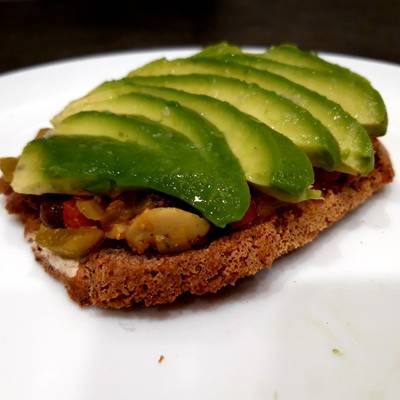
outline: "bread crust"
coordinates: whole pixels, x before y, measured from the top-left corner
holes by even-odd
[[[324,191],[324,200],[309,200],[295,205],[291,205],[280,211],[274,213],[267,221],[212,241],[207,247],[183,252],[176,255],[136,255],[124,248],[115,249],[109,248],[101,249],[80,262],[76,275],[69,278],[54,268],[46,254],[36,243],[32,241],[32,248],[36,258],[51,275],[63,282],[71,298],[81,305],[92,305],[104,308],[127,308],[139,304],[150,306],[174,302],[177,297],[185,293],[197,295],[216,292],[227,285],[235,285],[238,279],[256,274],[260,270],[271,267],[276,259],[310,242],[322,231],[360,205],[386,184],[392,181],[394,174],[389,156],[381,143],[375,139],[376,161],[375,169],[366,177],[356,178],[345,184]],[[25,222],[27,234],[31,231],[29,224]]]

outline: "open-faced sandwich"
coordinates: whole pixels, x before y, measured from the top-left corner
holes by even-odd
[[[110,308],[130,307],[141,302],[148,306],[172,302],[183,293],[202,294],[216,291],[272,265],[275,259],[313,240],[319,233],[365,201],[394,177],[390,159],[377,137],[386,133],[387,116],[383,99],[365,78],[291,45],[274,46],[263,53],[248,53],[224,43],[209,47],[189,58],[173,60],[157,60],[131,72],[120,80],[104,82],[85,96],[72,102],[52,120],[52,127],[40,130],[36,138],[27,144],[18,158],[7,157],[0,160],[3,176],[0,182],[0,191],[6,195],[6,208],[21,218],[36,258],[48,272],[64,283],[72,299],[81,304]]]

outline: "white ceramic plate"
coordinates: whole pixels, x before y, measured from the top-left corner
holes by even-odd
[[[308,246],[276,262],[272,271],[265,271],[218,295],[191,300],[171,306],[127,312],[82,309],[69,299],[63,287],[44,272],[36,262],[23,238],[22,226],[0,206],[0,399],[80,399],[84,400],[121,399],[262,399],[297,400],[330,399],[397,400],[400,395],[400,263],[399,259],[400,215],[400,190],[396,182]],[[17,155],[39,127],[48,126],[48,120],[70,100],[83,94],[102,80],[121,77],[131,69],[157,57],[187,56],[190,50],[131,53],[74,60],[21,71],[0,77],[0,155]],[[400,66],[340,56],[328,56],[329,60],[343,64],[368,77],[383,96],[387,104],[390,121],[388,133],[383,141],[391,152],[395,166],[400,171],[400,111]],[[165,358],[162,363],[157,362],[162,354]]]

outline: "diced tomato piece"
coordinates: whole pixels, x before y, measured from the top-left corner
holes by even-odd
[[[247,211],[241,220],[232,223],[231,226],[235,230],[244,228],[248,226],[254,221],[257,216],[257,206],[255,201],[253,200],[252,199],[249,207]]]
[[[65,227],[70,228],[77,228],[90,226],[94,225],[94,222],[85,217],[79,210],[76,205],[76,199],[71,199],[63,202],[63,218]]]

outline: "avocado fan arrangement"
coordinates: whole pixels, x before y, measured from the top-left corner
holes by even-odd
[[[188,58],[172,60],[159,59],[133,71],[120,80],[104,82],[85,96],[72,102],[52,120],[53,128],[26,145],[18,161],[10,184],[16,193],[40,195],[52,193],[84,196],[90,194],[112,194],[137,189],[150,189],[176,198],[189,205],[216,227],[222,228],[243,218],[249,207],[251,199],[249,185],[285,203],[321,198],[321,192],[313,188],[314,168],[365,176],[374,169],[374,151],[370,137],[385,135],[387,125],[387,113],[381,96],[365,78],[343,67],[327,62],[313,53],[305,52],[292,45],[277,45],[262,53],[247,53],[237,47],[222,43],[207,48]]]

